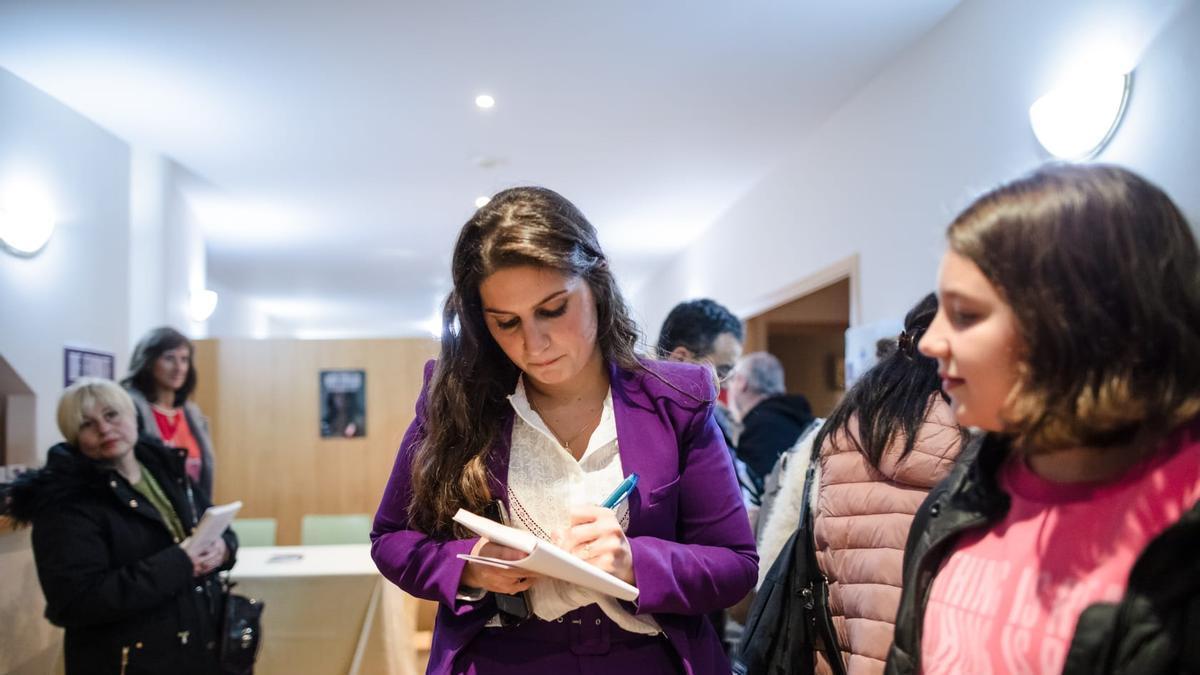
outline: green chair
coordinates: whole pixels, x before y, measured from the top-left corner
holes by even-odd
[[[276,546],[276,537],[277,523],[275,518],[249,518],[245,519],[235,519],[231,525],[238,538],[240,547],[263,547]]]
[[[311,514],[302,518],[301,544],[306,545],[370,544],[369,535],[372,523],[370,515],[363,514],[317,515]]]

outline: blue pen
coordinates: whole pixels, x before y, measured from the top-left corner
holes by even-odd
[[[631,494],[639,479],[637,473],[631,473],[625,480],[621,482],[611,494],[600,504],[605,508],[614,509]]]

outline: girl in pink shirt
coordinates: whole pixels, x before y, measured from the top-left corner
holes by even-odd
[[[1050,165],[981,197],[951,224],[939,278],[940,311],[920,344],[921,352],[938,360],[943,385],[959,423],[982,431],[951,476],[930,495],[915,520],[905,557],[905,583],[887,670],[891,673],[1200,673],[1200,252],[1187,222],[1166,194],[1134,173],[1117,167]]]

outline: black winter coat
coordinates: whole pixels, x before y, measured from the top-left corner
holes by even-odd
[[[46,618],[65,629],[65,662],[67,675],[166,673],[218,674],[216,655],[222,594],[216,573],[194,579],[191,563],[156,510],[115,469],[86,458],[73,447],[61,443],[50,450],[45,468],[22,475],[9,491],[8,511],[20,522],[31,522],[34,560],[46,602]],[[210,503],[186,478],[182,451],[168,448],[144,436],[135,447],[136,458],[151,472],[168,497],[187,530]],[[223,534],[231,555],[223,569],[232,567],[237,547],[236,536],[230,530]]]
[[[1080,615],[1064,666],[1063,675],[1104,674],[1139,675],[1200,674],[1200,503],[1148,544],[1132,567],[1124,597],[1117,603],[1095,603]],[[1009,497],[998,486],[996,478],[1009,450],[1006,440],[990,435],[975,439],[964,452],[952,474],[930,493],[915,517],[906,547],[901,600],[897,615],[894,642],[890,650],[885,671],[889,675],[921,673],[921,645],[926,602],[936,573],[954,548],[957,538],[968,531],[987,527],[1004,517],[1009,507]]]
[[[747,465],[747,471],[752,482],[755,500],[762,494],[765,478],[771,472],[780,456],[794,445],[802,432],[810,425],[814,418],[809,402],[802,395],[777,395],[762,400],[745,414],[742,431],[738,439],[736,450],[737,457]]]

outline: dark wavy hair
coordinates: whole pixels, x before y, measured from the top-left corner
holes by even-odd
[[[412,462],[412,495],[408,512],[413,527],[432,536],[448,538],[456,536],[452,517],[459,507],[481,513],[491,502],[486,465],[487,454],[499,436],[509,407],[506,397],[514,390],[520,372],[492,338],[485,322],[479,290],[482,281],[497,270],[526,265],[551,269],[586,280],[595,299],[598,321],[597,343],[604,358],[625,370],[640,368],[636,353],[639,334],[600,246],[595,229],[576,207],[556,192],[537,187],[518,187],[498,193],[464,224],[454,249],[452,264],[453,287],[444,304],[440,355],[428,386],[424,436],[420,439]]]
[[[727,308],[711,299],[703,298],[683,302],[678,304],[670,311],[661,328],[657,346],[659,358],[664,358],[679,346],[685,346],[696,358],[703,358],[712,353],[716,339],[723,333],[730,333],[741,343],[744,339],[744,330],[742,322]]]
[[[140,392],[148,401],[153,402],[157,400],[158,387],[153,374],[154,362],[165,352],[185,345],[188,349],[190,357],[194,357],[195,351],[193,343],[183,334],[172,328],[164,326],[153,329],[138,342],[132,355],[128,374],[121,382],[122,386]],[[181,388],[175,392],[174,406],[179,407],[185,403],[198,384],[194,364],[189,362],[188,374]]]
[[[1148,446],[1200,412],[1200,252],[1190,227],[1172,200],[1159,188],[1130,171],[1116,166],[1051,164],[980,197],[948,226],[949,248],[974,262],[1013,310],[1021,343],[1021,372],[1004,410],[1005,431],[1028,453],[1074,447]]]
[[[832,412],[814,440],[814,447],[821,447],[827,437],[841,436],[850,440],[872,465],[878,468],[884,452],[898,434],[903,434],[904,442],[901,457],[910,453],[914,447],[919,429],[925,422],[931,398],[935,395],[945,397],[942,393],[937,361],[918,353],[917,345],[933,321],[938,309],[937,296],[931,292],[906,314],[903,332],[892,342],[893,346],[852,386]],[[853,420],[857,420],[857,436],[851,428]]]

